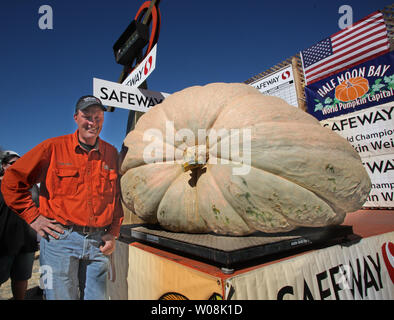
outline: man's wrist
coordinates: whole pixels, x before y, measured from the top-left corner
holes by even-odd
[[[20,214],[20,217],[26,221],[29,224],[33,223],[40,215],[39,211],[37,207],[33,207],[30,209],[26,210]]]
[[[37,215],[30,223],[31,224],[35,222],[39,217],[41,215]]]

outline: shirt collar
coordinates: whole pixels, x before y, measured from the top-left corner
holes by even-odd
[[[77,129],[74,133],[72,137],[74,149],[77,150],[75,149],[79,148],[86,151],[80,144],[79,142],[78,135],[79,130]],[[98,136],[96,142],[94,149],[91,149],[99,152],[102,150],[102,142],[100,138]]]

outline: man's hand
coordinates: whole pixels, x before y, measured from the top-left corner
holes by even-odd
[[[115,236],[112,235],[108,233],[102,236],[102,239],[104,243],[105,244],[99,247],[99,248],[101,252],[105,255],[110,255],[115,249],[115,245],[116,241],[115,240]]]
[[[48,234],[52,236],[57,239],[60,237],[55,233],[52,231],[56,231],[62,234],[64,233],[64,230],[58,225],[54,224],[58,222],[54,219],[49,219],[41,215],[39,215],[30,225],[40,236],[45,238]]]

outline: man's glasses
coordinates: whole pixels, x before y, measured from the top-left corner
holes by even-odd
[[[8,165],[12,165],[17,161],[15,160],[13,161],[7,162]]]

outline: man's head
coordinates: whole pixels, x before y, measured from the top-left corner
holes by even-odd
[[[83,96],[77,102],[75,110],[74,119],[77,124],[79,132],[79,137],[80,141],[89,145],[94,145],[101,131],[104,119],[104,112],[107,109],[104,107],[99,99],[93,96]]]
[[[82,96],[77,102],[75,110],[75,114],[79,111],[77,110],[81,110],[81,111],[91,106],[95,105],[100,107],[103,111],[107,111],[106,107],[104,106],[100,100],[94,96],[90,95],[84,95],[86,96]]]

